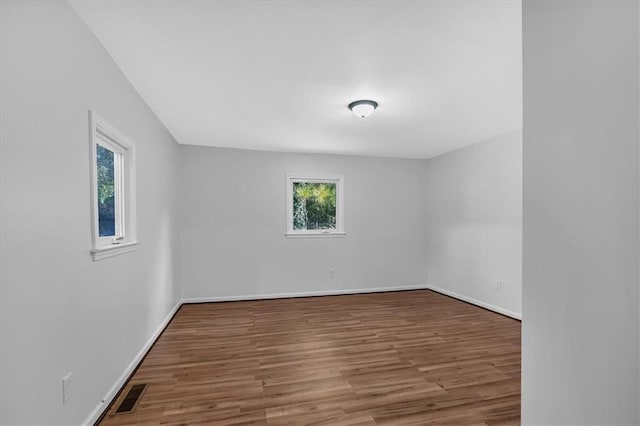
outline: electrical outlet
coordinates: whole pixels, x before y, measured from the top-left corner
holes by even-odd
[[[503,281],[501,280],[497,280],[496,283],[496,290],[498,291],[502,291],[503,289]]]
[[[331,278],[333,279],[335,275],[335,271],[334,269],[330,269],[329,272],[330,279]]]
[[[71,388],[72,384],[72,374],[70,371],[62,380],[62,403],[65,404],[69,402],[72,396]]]

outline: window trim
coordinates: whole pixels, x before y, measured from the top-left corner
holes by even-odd
[[[342,237],[346,236],[344,224],[344,177],[341,175],[312,176],[301,174],[286,174],[286,229],[285,236],[289,238],[305,238]],[[332,230],[293,230],[293,184],[297,182],[326,183],[336,183],[336,229]]]
[[[91,202],[92,246],[90,252],[94,261],[134,251],[139,241],[137,240],[136,223],[135,170],[135,146],[133,142],[122,134],[94,111],[89,111],[90,133]],[[96,160],[98,144],[114,152],[114,164],[118,161],[121,172],[114,175],[114,184],[117,188],[115,192],[116,224],[116,237],[99,237],[99,231],[97,177],[97,167]]]

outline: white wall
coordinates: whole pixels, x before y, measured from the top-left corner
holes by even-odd
[[[505,313],[515,316],[521,315],[522,257],[522,131],[515,131],[426,161],[426,181],[425,185],[427,237],[427,283],[450,294],[459,295],[498,309]],[[502,291],[497,290],[496,281],[502,281]]]
[[[95,407],[179,299],[175,194],[177,145],[117,68],[103,48],[65,2],[2,2],[1,38],[1,198],[1,275],[0,424],[80,424]],[[137,181],[138,233],[142,244],[136,252],[92,263],[89,251],[91,244],[88,121],[88,109],[94,109],[137,144]],[[62,406],[61,378],[72,371],[72,401]]]
[[[424,284],[426,270],[422,184],[424,161],[343,156],[272,153],[201,147],[185,146],[180,149],[182,221],[181,237],[183,297],[200,298],[343,290]],[[307,173],[313,175],[344,175],[346,238],[291,239],[284,236],[286,225],[285,177],[287,173]],[[335,278],[330,278],[329,269],[335,269]]]
[[[638,404],[638,216],[638,135],[638,2],[547,2],[525,1],[523,7],[524,47],[524,221],[523,300],[523,423],[532,425],[551,424],[635,424],[639,423]]]

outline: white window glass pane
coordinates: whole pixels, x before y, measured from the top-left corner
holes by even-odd
[[[336,183],[293,182],[293,230],[315,230],[336,229]]]
[[[115,236],[116,228],[115,184],[114,167],[114,152],[100,145],[97,145],[96,155],[97,167],[97,185],[98,207],[98,224],[100,237]]]

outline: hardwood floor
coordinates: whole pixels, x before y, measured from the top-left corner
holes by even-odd
[[[427,290],[388,293],[183,305],[102,421],[103,425],[161,424],[264,425],[503,425],[520,424],[520,322]],[[149,384],[135,412],[127,414],[113,414],[130,386],[139,383]]]

